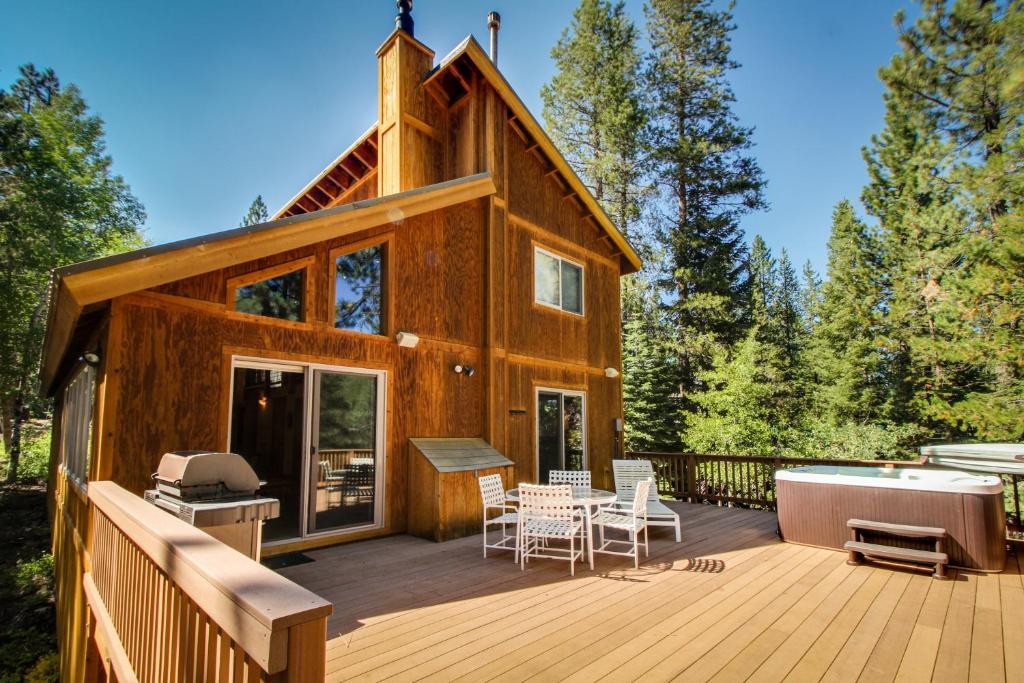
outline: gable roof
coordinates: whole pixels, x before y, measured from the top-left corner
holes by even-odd
[[[526,139],[542,151],[552,165],[552,171],[557,171],[585,210],[585,217],[590,218],[605,232],[611,244],[623,255],[623,274],[638,271],[642,266],[641,259],[627,239],[618,229],[554,144],[511,86],[476,40],[470,34],[444,58],[423,83],[427,87],[450,69],[454,69],[460,60],[469,60],[493,88],[513,113],[511,124]]]
[[[44,393],[50,393],[59,367],[83,310],[118,296],[151,288],[162,284],[389,223],[400,223],[403,219],[494,194],[496,189],[490,173],[482,173],[403,192],[245,227],[224,231],[75,264],[55,269],[52,276],[49,318],[43,352],[41,382]]]
[[[371,127],[273,215],[275,219],[324,209],[336,205],[340,199],[357,185],[368,180],[376,169],[378,160],[377,145],[377,132],[378,126],[376,121]]]

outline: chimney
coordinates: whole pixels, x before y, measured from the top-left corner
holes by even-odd
[[[499,12],[491,11],[487,17],[490,41],[490,46],[489,55],[492,62],[497,66],[498,54],[498,33],[500,26],[501,18]]]
[[[440,181],[440,132],[444,126],[443,113],[423,87],[423,80],[433,67],[434,53],[413,36],[412,0],[397,0],[398,11],[394,29],[377,51],[378,65],[378,148],[377,181],[378,197],[420,187]]]
[[[396,28],[406,32],[411,36],[414,36],[414,21],[411,14],[412,8],[412,0],[396,0],[397,8],[398,12],[395,21]]]

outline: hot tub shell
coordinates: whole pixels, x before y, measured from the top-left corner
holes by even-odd
[[[811,466],[777,471],[776,478],[779,529],[783,539],[794,543],[841,549],[850,536],[847,520],[856,518],[889,523],[945,528],[948,533],[946,548],[952,566],[990,572],[1002,571],[1005,563],[1005,516],[1002,484],[998,477],[985,477],[956,471],[901,468],[878,468]],[[934,549],[930,542],[885,536],[883,543],[910,548]]]

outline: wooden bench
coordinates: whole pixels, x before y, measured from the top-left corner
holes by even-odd
[[[866,556],[904,562],[934,565],[933,578],[945,579],[949,557],[944,551],[944,544],[948,534],[945,529],[937,527],[927,527],[887,523],[856,519],[850,519],[847,524],[852,534],[852,540],[845,543],[844,547],[849,553],[848,564],[860,564]],[[862,534],[864,530],[903,538],[934,539],[934,551],[906,548],[862,541]]]

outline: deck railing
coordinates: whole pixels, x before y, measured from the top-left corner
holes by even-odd
[[[88,679],[96,679],[101,666],[107,680],[180,681],[323,681],[325,663],[326,621],[333,607],[328,602],[109,481],[90,482],[88,492],[92,518],[89,570],[83,578],[89,610],[90,656]]]
[[[774,474],[776,470],[809,465],[834,465],[864,467],[919,467],[926,464],[926,459],[908,461],[862,460],[725,455],[666,452],[626,452],[626,458],[650,460],[656,472],[658,489],[661,494],[694,502],[707,502],[733,504],[745,507],[775,510],[776,504]],[[1006,492],[1006,509],[1009,523],[1017,526],[1021,525],[1021,481],[1019,475],[1002,475]]]

